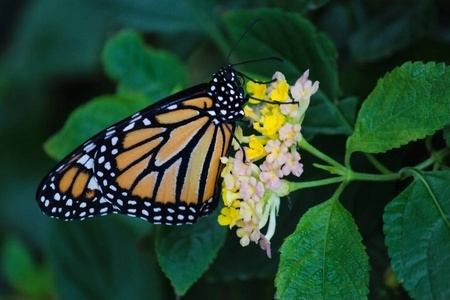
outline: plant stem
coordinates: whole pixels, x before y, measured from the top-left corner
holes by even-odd
[[[376,159],[374,155],[369,153],[365,153],[366,158],[370,161],[375,168],[383,174],[392,174],[393,172],[387,168]]]
[[[349,182],[350,181],[388,181],[397,180],[401,178],[401,176],[399,173],[381,174],[372,174],[356,172],[349,170],[347,171],[349,172],[347,177]]]
[[[426,160],[420,163],[413,168],[417,169],[421,169],[422,170],[430,166],[435,162],[435,158],[433,157],[431,157]]]
[[[307,142],[304,138],[300,141],[299,146],[304,150],[305,150],[311,154],[333,166],[342,170],[346,170],[344,166],[325,154],[320,151]]]
[[[341,176],[337,177],[334,177],[325,179],[309,181],[305,182],[289,182],[290,192],[306,188],[308,188],[326,185],[341,182],[345,180],[345,177]]]

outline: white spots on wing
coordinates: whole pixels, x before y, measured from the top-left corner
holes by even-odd
[[[136,123],[132,122],[130,124],[126,126],[123,130],[125,132],[130,130],[134,128],[135,124]]]
[[[83,149],[84,152],[87,153],[88,153],[96,147],[96,145],[91,141],[87,143]]]

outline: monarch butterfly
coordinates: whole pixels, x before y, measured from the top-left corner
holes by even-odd
[[[232,140],[234,128],[234,122],[244,116],[242,107],[246,100],[243,89],[244,79],[229,63],[213,75],[211,81],[184,90],[166,98],[142,110],[99,133],[76,149],[59,163],[41,182],[37,191],[37,202],[44,213],[52,217],[68,220],[83,219],[89,217],[114,213],[119,213],[144,219],[152,223],[169,225],[194,223],[199,216],[207,215],[217,207],[219,195],[219,175],[221,168],[220,157],[226,155]]]

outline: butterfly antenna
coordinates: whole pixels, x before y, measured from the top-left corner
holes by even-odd
[[[256,23],[262,20],[262,18],[258,18],[251,23],[246,30],[241,36],[234,44],[231,49],[228,55],[227,54],[226,62],[229,63],[229,59],[232,53],[233,53],[237,46],[241,41],[247,34]]]
[[[259,62],[264,61],[270,60],[274,60],[278,61],[282,63],[284,62],[281,58],[273,56],[271,57],[266,57],[250,60],[237,63],[232,64],[231,66],[234,67],[234,66],[246,64]]]
[[[239,146],[242,151],[243,155],[243,162],[246,163],[247,159],[246,155],[245,150],[242,144],[235,134],[234,135],[234,131],[227,125],[229,124],[225,124],[225,126],[231,134],[233,138],[237,142]]]

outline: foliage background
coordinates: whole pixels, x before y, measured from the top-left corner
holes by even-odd
[[[337,59],[341,98],[352,96],[362,101],[374,87],[379,77],[406,61],[436,61],[450,64],[449,8],[445,1],[291,1],[211,1],[79,0],[62,1],[54,0],[14,1],[8,0],[0,3],[0,165],[0,297],[36,299],[60,298],[65,299],[160,299],[173,298],[171,288],[155,261],[155,254],[150,251],[154,233],[145,222],[118,216],[93,219],[80,223],[66,223],[49,219],[41,214],[34,200],[35,190],[40,180],[55,163],[43,152],[43,143],[62,126],[71,111],[96,96],[115,92],[115,84],[106,77],[101,65],[101,51],[106,40],[120,29],[129,28],[137,30],[144,35],[147,44],[170,51],[181,59],[188,69],[187,87],[205,81],[223,62],[233,42],[223,31],[222,16],[237,9],[247,8],[274,7],[306,16],[321,31],[327,34],[336,45],[339,55]],[[233,232],[228,239],[215,264],[186,295],[186,299],[206,298],[225,299],[272,299],[274,294],[273,279],[278,264],[278,255],[268,261],[257,246],[241,249]],[[364,239],[371,265],[370,298],[401,299],[407,295],[392,282],[382,228],[382,214],[386,203],[404,187],[404,183],[359,183],[350,185],[344,195],[344,205],[352,214]],[[280,222],[287,233],[293,231],[300,215],[308,208],[329,197],[331,190],[323,188],[304,191],[293,197],[294,212]],[[420,141],[378,157],[388,166],[395,168],[421,161],[425,146]],[[337,135],[316,135],[313,144],[335,158],[342,158],[346,137]],[[272,253],[276,253],[285,236],[276,236]],[[355,196],[360,193],[367,195],[367,202],[356,201]],[[304,175],[305,180],[317,177],[314,171]],[[306,169],[309,157],[305,154],[304,163]],[[284,210],[289,210],[286,200]],[[360,165],[361,170],[369,166]]]

